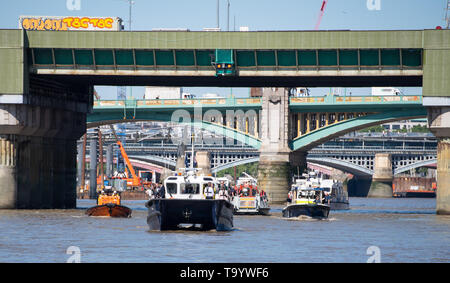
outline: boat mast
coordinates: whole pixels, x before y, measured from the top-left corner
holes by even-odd
[[[194,129],[192,126],[191,130],[192,128],[191,141],[191,157],[190,168],[193,169],[194,167],[194,140],[195,132],[194,134]]]

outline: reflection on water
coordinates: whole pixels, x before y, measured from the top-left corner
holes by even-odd
[[[66,262],[70,255],[66,253],[69,246],[79,247],[81,254],[81,262],[339,262],[366,262],[369,257],[366,250],[371,246],[379,247],[382,262],[450,262],[450,217],[435,215],[435,199],[380,199],[350,198],[351,209],[346,211],[331,211],[329,219],[319,220],[302,217],[293,221],[281,217],[282,206],[274,206],[270,216],[234,216],[235,230],[228,232],[218,232],[214,231],[202,232],[189,230],[161,232],[149,231],[146,222],[147,211],[143,201],[126,201],[122,203],[133,209],[132,218],[122,219],[84,216],[85,210],[95,204],[95,200],[78,200],[78,209],[68,210],[0,210],[0,261],[5,262]]]

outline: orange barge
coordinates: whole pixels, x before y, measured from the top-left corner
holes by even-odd
[[[102,192],[98,197],[96,206],[90,208],[85,212],[89,216],[97,216],[118,217],[122,217],[126,218],[131,217],[132,210],[125,206],[121,205],[121,201],[120,194],[115,192],[109,191],[107,192]]]

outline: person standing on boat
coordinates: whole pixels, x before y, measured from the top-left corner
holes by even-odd
[[[227,200],[228,198],[228,194],[226,189],[225,186],[221,186],[218,193],[218,198],[220,199]]]
[[[231,186],[227,189],[229,190],[229,195],[233,197],[234,195],[235,197],[235,190],[233,186]]]
[[[212,185],[212,183],[208,183],[207,187],[205,189],[205,198],[208,199],[214,199],[214,189]]]
[[[157,189],[157,197],[161,198],[165,198],[165,189],[163,185],[163,184],[160,183],[158,188]]]

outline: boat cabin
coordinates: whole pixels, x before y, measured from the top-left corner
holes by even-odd
[[[119,205],[121,204],[121,200],[120,195],[118,192],[110,190],[103,190],[98,196],[97,201],[97,205],[102,205],[110,203],[113,204]]]
[[[291,191],[292,195],[292,198],[291,203],[294,204],[320,204],[324,203],[325,198],[324,195],[324,190],[321,188],[310,188],[300,187],[302,188],[297,187]]]
[[[171,176],[165,179],[164,184],[166,192],[166,198],[185,199],[205,199],[205,189],[209,183],[212,183],[213,187],[217,187],[217,182],[215,178],[210,176],[199,176],[192,174],[193,175],[182,176],[184,175]]]

